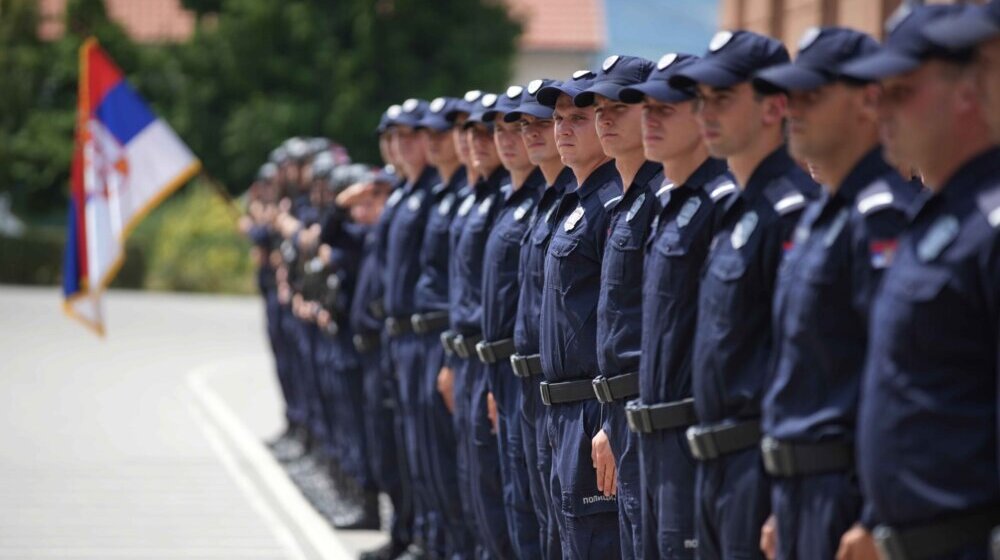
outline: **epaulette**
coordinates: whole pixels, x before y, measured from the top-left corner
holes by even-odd
[[[512,194],[513,188],[511,183],[506,183],[500,187],[500,193],[502,194],[503,200],[507,198]]]
[[[604,202],[605,209],[610,210],[614,208],[623,198],[623,195],[618,195]]]
[[[775,211],[782,216],[803,208],[807,202],[805,196],[797,189],[793,183],[786,178],[782,179],[767,186],[764,190],[764,195],[772,205]]]
[[[710,198],[713,202],[717,202],[727,196],[734,193],[738,190],[734,181],[728,174],[723,174],[705,185],[705,189],[708,193]]]
[[[432,188],[431,192],[435,197],[439,195],[446,190],[448,185],[443,182],[437,184]]]
[[[979,208],[985,216],[989,224],[995,229],[1000,228],[1000,185],[996,185],[983,191],[977,197],[977,204]]]
[[[889,184],[884,179],[880,179],[875,182],[861,191],[858,195],[856,207],[859,213],[863,215],[867,215],[892,206],[894,201],[894,196]]]

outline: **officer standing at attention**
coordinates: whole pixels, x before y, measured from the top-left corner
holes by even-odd
[[[676,87],[697,86],[700,128],[710,154],[726,158],[741,191],[728,205],[706,261],[700,289],[693,361],[693,392],[699,425],[688,429],[689,448],[699,462],[696,497],[699,558],[760,558],[760,530],[770,511],[769,484],[760,459],[760,400],[768,378],[772,339],[771,306],[779,262],[791,241],[791,233],[808,199],[818,196],[819,186],[790,158],[784,145],[785,95],[762,95],[754,92],[749,80],[755,72],[790,60],[785,47],[777,40],[746,31],[720,31],[712,40],[706,56],[671,77],[670,84]]]
[[[1000,151],[991,140],[979,98],[971,52],[948,52],[928,42],[925,33],[930,23],[970,8],[962,6],[904,7],[888,22],[889,37],[880,51],[846,66],[845,73],[855,78],[881,80],[883,125],[899,153],[919,169],[930,194],[900,238],[892,267],[886,272],[871,312],[869,351],[862,384],[857,437],[859,477],[864,494],[874,508],[875,536],[885,558],[987,558],[989,530],[1000,521],[1000,487],[997,458],[997,366],[1000,314]]]
[[[670,53],[661,58],[645,83],[624,89],[618,96],[628,103],[643,103],[642,129],[645,158],[663,163],[664,182],[654,192],[658,205],[645,248],[645,263],[643,272],[641,353],[639,372],[639,399],[628,403],[626,410],[629,426],[639,440],[643,553],[646,558],[693,559],[697,548],[694,525],[694,499],[695,468],[683,431],[696,421],[691,393],[691,352],[694,333],[700,272],[724,209],[737,190],[723,160],[710,157],[698,130],[693,92],[670,87],[668,79],[699,59],[693,55]]]
[[[493,123],[484,118],[499,100],[497,94],[484,94],[464,124],[471,150],[472,160],[479,178],[470,194],[464,199],[452,224],[451,264],[449,289],[451,330],[456,334],[448,341],[455,354],[455,422],[465,439],[457,444],[466,446],[468,494],[477,532],[477,556],[489,558],[508,558],[513,554],[504,512],[496,435],[490,419],[485,369],[476,352],[476,344],[482,340],[482,293],[485,243],[499,202],[500,187],[508,178],[508,172],[501,166],[493,136]]]
[[[426,100],[408,99],[402,106],[402,112],[396,119],[393,140],[406,181],[403,197],[395,211],[387,231],[386,250],[386,265],[383,273],[386,328],[390,344],[389,350],[398,382],[399,410],[401,414],[398,418],[413,490],[414,504],[414,545],[411,554],[419,556],[422,548],[429,540],[429,511],[433,499],[419,448],[419,418],[418,407],[421,380],[425,374],[423,346],[419,337],[413,333],[411,317],[418,309],[414,298],[416,284],[420,274],[420,250],[430,207],[431,188],[439,182],[436,170],[427,164],[426,135],[416,129],[428,108]]]
[[[513,340],[516,351],[510,358],[512,373],[520,382],[520,404],[521,438],[530,486],[530,494],[539,527],[540,557],[545,560],[560,560],[561,544],[557,525],[553,513],[558,505],[552,501],[550,492],[551,456],[547,427],[546,407],[542,404],[539,388],[541,365],[538,353],[538,321],[543,284],[545,247],[553,229],[551,216],[566,189],[575,186],[572,170],[564,165],[557,150],[554,133],[553,109],[540,103],[537,95],[543,88],[556,83],[552,80],[537,80],[530,82],[518,107],[504,115],[505,122],[518,122],[529,160],[540,168],[546,185],[530,214],[520,249],[518,273],[519,288]]]
[[[467,184],[467,175],[453,140],[454,123],[446,116],[462,104],[459,98],[441,97],[432,101],[418,126],[427,133],[427,160],[437,169],[441,182],[433,187],[428,202],[431,206],[420,252],[421,273],[417,281],[415,298],[419,311],[410,318],[415,334],[422,339],[426,369],[420,381],[419,401],[421,428],[418,449],[422,457],[432,499],[429,523],[431,536],[427,544],[429,553],[436,558],[450,558],[472,555],[471,535],[464,520],[460,499],[449,482],[455,470],[456,445],[452,415],[437,388],[437,379],[446,359],[440,341],[441,334],[449,325],[448,300],[449,227],[458,205],[455,200]]]
[[[510,175],[496,202],[495,216],[485,245],[482,293],[483,302],[482,323],[483,340],[476,345],[477,354],[485,366],[485,379],[496,407],[494,424],[497,437],[504,502],[511,543],[518,558],[537,559],[541,553],[538,522],[532,505],[528,469],[521,437],[520,385],[511,368],[510,357],[514,351],[513,335],[519,288],[518,277],[519,255],[529,217],[544,186],[544,177],[540,169],[530,161],[517,123],[505,121],[506,114],[518,107],[525,94],[523,86],[515,85],[508,88],[484,118],[493,121],[495,143],[501,163]]]
[[[854,468],[854,438],[859,387],[867,347],[868,313],[883,272],[890,265],[900,231],[905,225],[918,188],[903,179],[884,159],[878,137],[878,86],[844,77],[839,71],[845,64],[876,51],[879,43],[866,34],[846,28],[810,28],[801,39],[796,62],[766,69],[755,76],[754,87],[765,94],[778,90],[789,94],[789,145],[792,156],[821,170],[825,193],[805,210],[779,274],[774,303],[774,369],[762,405],[764,438],[761,444],[765,468],[772,477],[772,507],[777,533],[777,559],[809,558],[834,560],[843,536],[861,517],[862,500]],[[844,553],[855,548],[846,536]],[[776,552],[765,546],[764,553],[773,558]]]
[[[640,481],[638,450],[630,436],[624,411],[624,401],[637,395],[641,317],[642,249],[656,207],[655,192],[663,183],[662,165],[645,159],[641,133],[642,107],[622,101],[618,95],[623,88],[642,83],[656,66],[651,61],[637,57],[613,55],[606,59],[592,86],[574,98],[576,106],[595,106],[596,128],[604,153],[613,159],[624,189],[624,196],[611,211],[608,239],[604,251],[597,311],[598,370],[600,374],[593,382],[594,395],[603,407],[604,420],[600,431],[593,437],[591,455],[595,463],[598,489],[609,495],[617,495],[622,558],[643,558],[641,531]]]
[[[596,316],[602,259],[609,225],[609,209],[622,198],[621,181],[613,161],[604,154],[596,132],[594,107],[576,107],[574,97],[592,85],[591,80],[577,79],[542,88],[537,96],[543,104],[554,107],[556,145],[564,162],[573,169],[579,187],[564,195],[553,217],[555,228],[546,252],[540,323],[540,359],[545,380],[540,387],[543,403],[549,407],[550,441],[553,448],[552,499],[560,506],[559,521],[564,557],[568,559],[599,558],[618,558],[620,554],[616,499],[597,488],[595,464],[591,457],[591,440],[601,428],[601,406],[594,398],[592,380],[599,375],[597,359]]]

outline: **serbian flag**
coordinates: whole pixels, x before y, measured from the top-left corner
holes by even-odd
[[[156,116],[125,80],[121,71],[100,47],[95,39],[90,38],[80,48],[80,66],[75,144],[71,172],[71,193],[63,275],[64,311],[100,334],[104,332],[101,296],[121,266],[125,255],[124,247],[127,236],[147,213],[200,170],[200,162],[167,124]]]

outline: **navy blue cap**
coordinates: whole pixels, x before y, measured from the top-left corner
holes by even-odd
[[[456,106],[445,113],[445,118],[450,121],[454,121],[458,114],[461,113],[470,114],[474,112],[478,103],[483,95],[483,92],[479,90],[469,90],[464,95],[460,101]]]
[[[505,114],[516,109],[521,103],[524,91],[524,87],[519,85],[510,85],[503,94],[499,95],[495,104],[487,110],[483,112],[482,118],[483,122],[491,122],[495,121],[498,114]]]
[[[753,81],[754,87],[762,92],[772,93],[776,91],[803,91],[815,89],[843,78],[840,71],[848,63],[869,55],[879,50],[879,43],[869,35],[853,29],[838,27],[814,27],[807,30],[801,38],[798,46],[799,50],[794,62],[771,67],[757,73]]]
[[[622,89],[643,83],[655,67],[654,63],[644,58],[629,56],[612,55],[606,58],[592,85],[574,97],[574,103],[579,107],[585,107],[593,104],[597,94],[616,101],[620,100],[619,95]]]
[[[536,97],[539,103],[548,107],[555,107],[558,98],[562,95],[567,95],[572,99],[593,85],[596,74],[589,70],[577,70],[569,79],[562,81],[556,81],[542,88],[537,92]]]
[[[377,133],[381,134],[387,131],[392,126],[396,124],[395,119],[399,116],[402,111],[402,106],[395,104],[387,108],[385,112],[381,116],[379,124],[376,129]]]
[[[772,66],[789,62],[790,57],[784,45],[776,39],[745,30],[721,31],[715,34],[704,57],[670,78],[670,85],[677,88],[693,88],[697,83],[719,88],[731,87],[742,82],[749,81],[756,72]]]
[[[988,4],[980,6],[973,6],[959,14],[943,18],[928,25],[925,31],[926,38],[938,45],[954,51],[958,51],[972,48],[983,42],[1000,36],[1000,0],[994,0]]]
[[[622,89],[619,94],[620,100],[627,103],[640,103],[647,96],[664,103],[677,103],[690,100],[694,98],[693,92],[689,89],[680,89],[670,86],[669,81],[671,77],[700,59],[700,57],[683,53],[669,53],[662,56],[656,65],[655,69],[650,73],[645,82]]]
[[[474,105],[473,109],[463,126],[464,128],[468,128],[476,124],[483,124],[492,129],[493,123],[484,118],[486,113],[493,110],[499,99],[499,95],[492,93],[484,93]]]
[[[445,116],[462,102],[460,99],[451,97],[439,97],[430,102],[428,108],[423,117],[418,123],[418,127],[430,129],[439,132],[447,130],[454,126],[454,122]]]
[[[553,111],[552,107],[541,104],[538,100],[537,96],[542,88],[555,84],[556,80],[546,79],[537,79],[530,82],[522,95],[520,104],[514,109],[505,113],[504,118],[504,122],[515,122],[521,119],[522,115],[526,114],[541,119],[552,119]]]
[[[397,117],[393,117],[393,124],[404,126],[417,127],[429,107],[429,103],[423,99],[409,98],[402,105]]]
[[[929,41],[924,32],[930,23],[949,16],[957,15],[969,7],[961,5],[932,5],[914,6],[904,3],[889,19],[886,24],[888,37],[883,46],[876,52],[846,65],[841,71],[844,75],[857,80],[875,81],[909,72],[919,67],[923,61],[933,57],[945,57],[950,54],[947,50]]]

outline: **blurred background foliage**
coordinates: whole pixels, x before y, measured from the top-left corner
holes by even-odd
[[[157,113],[169,122],[203,162],[205,171],[233,194],[244,190],[272,147],[291,135],[326,136],[346,146],[355,161],[379,163],[373,130],[384,107],[407,98],[459,95],[469,88],[496,90],[506,85],[521,26],[498,0],[182,0],[182,5],[198,14],[195,34],[180,44],[135,44],[107,14],[103,0],[67,0],[65,35],[53,41],[39,40],[38,0],[0,0],[0,177],[0,193],[9,195],[15,214],[29,221],[29,235],[20,240],[0,239],[1,281],[56,281],[58,274],[75,116],[79,45],[87,36],[95,36]],[[215,266],[192,259],[194,255],[232,267],[231,274],[240,274],[246,265],[244,248],[236,237],[234,217],[211,209],[209,189],[198,189],[178,195],[150,216],[134,236],[121,282],[159,289],[242,290],[250,278],[227,281],[213,272],[190,269]],[[54,260],[47,250],[14,250],[16,242],[58,246]],[[8,261],[21,254],[25,262]]]

